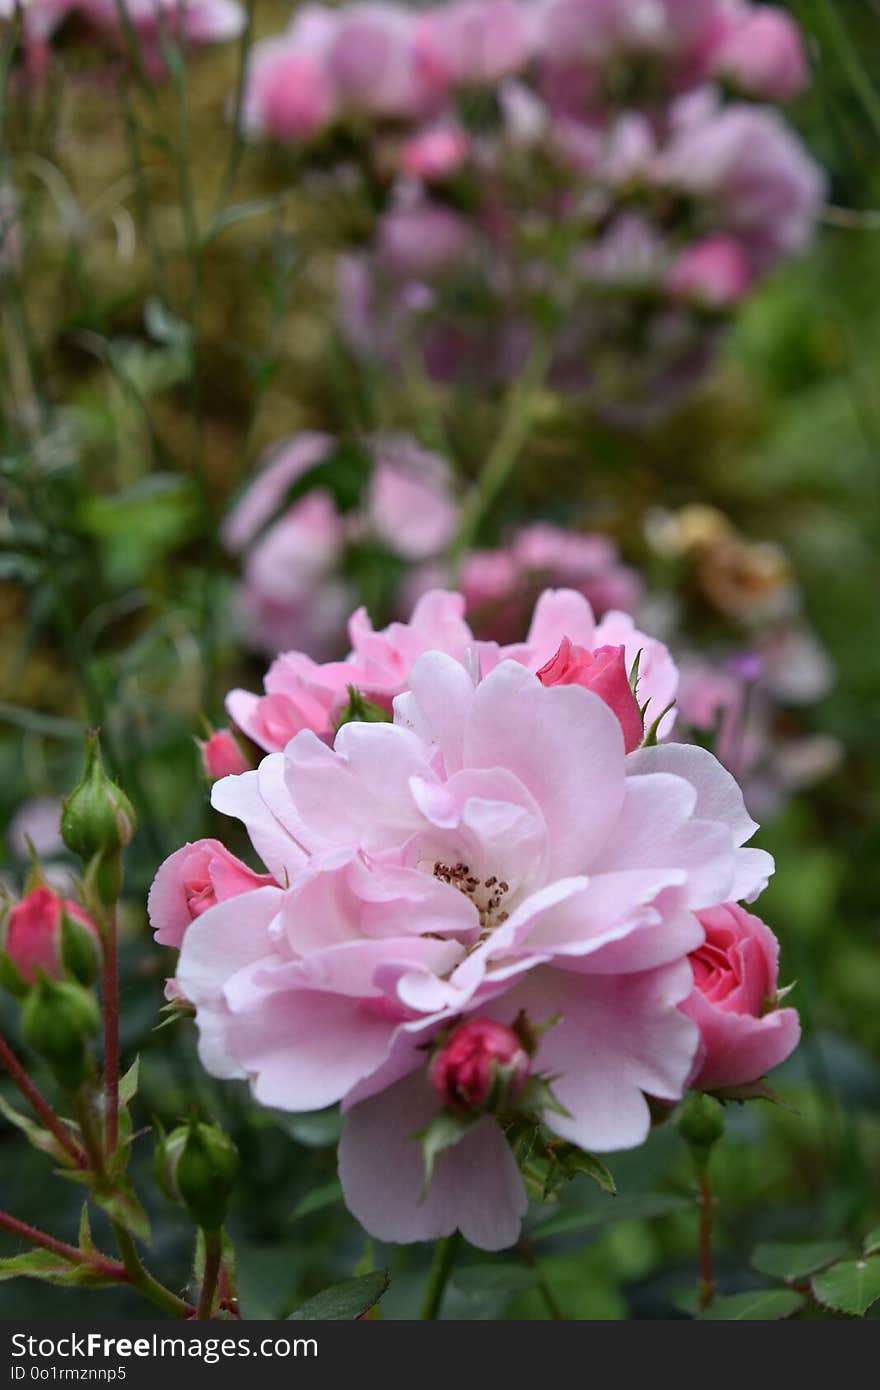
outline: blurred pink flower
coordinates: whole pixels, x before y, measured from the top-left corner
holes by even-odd
[[[732,7],[730,18],[723,21],[716,39],[710,46],[709,68],[712,73],[733,83],[743,94],[782,103],[797,95],[807,83],[808,73],[805,51],[799,28],[790,15],[775,7],[742,5]]]
[[[467,160],[471,141],[461,128],[452,124],[438,124],[418,132],[407,139],[400,152],[400,166],[403,173],[429,182],[446,180]]]
[[[737,104],[708,113],[696,107],[693,115],[681,123],[657,159],[657,176],[660,182],[689,194],[704,203],[719,231],[736,238],[747,256],[753,272],[763,272],[783,256],[806,248],[826,189],[823,175],[788,125],[774,110]]]
[[[343,516],[334,499],[324,488],[314,488],[297,501],[285,503],[292,489],[310,470],[330,457],[337,443],[329,436],[305,432],[270,451],[261,469],[225,519],[221,534],[228,549],[244,554],[243,581],[234,600],[241,637],[254,649],[274,653],[299,646],[316,658],[330,657],[344,645],[345,621],[353,602],[353,591],[342,570],[347,546],[364,539],[377,541],[405,560],[424,560],[443,551],[453,537],[459,517],[447,463],[403,435],[377,435],[366,442],[373,462],[360,507]]]
[[[728,236],[714,236],[694,244],[681,253],[672,265],[667,277],[667,285],[675,296],[720,308],[735,304],[750,290],[752,281],[747,259],[737,240]]]

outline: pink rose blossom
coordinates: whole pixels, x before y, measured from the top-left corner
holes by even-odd
[[[696,912],[761,891],[773,863],[763,851],[741,848],[755,831],[733,779],[701,748],[667,744],[626,754],[619,721],[598,696],[577,686],[545,687],[520,661],[503,659],[480,680],[473,655],[462,661],[435,648],[410,665],[411,632],[363,635],[388,660],[395,651],[403,660],[394,724],[346,723],[331,748],[307,729],[253,772],[214,784],[214,808],[241,819],[274,881],[206,910],[186,929],[177,978],[196,1009],[203,1063],[214,1075],[247,1077],[259,1103],[298,1112],[341,1102],[346,1118],[339,1169],[349,1207],[370,1233],[388,1242],[432,1239],[458,1228],[475,1245],[494,1250],[515,1242],[526,1203],[522,1180],[494,1116],[483,1116],[457,1148],[440,1156],[424,1202],[421,1148],[412,1138],[438,1108],[425,1053],[453,1024],[474,1017],[511,1027],[521,1012],[539,1029],[532,1070],[549,1077],[566,1114],[543,1113],[552,1132],[587,1149],[614,1149],[642,1143],[651,1123],[645,1095],[679,1098],[692,1068],[698,1033],[677,1007],[693,988],[688,956],[703,940]],[[573,595],[552,599],[540,622],[546,630],[572,615]],[[433,605],[460,627],[460,601],[440,594]]]
[[[484,1108],[499,1080],[503,1079],[507,1095],[512,1099],[522,1090],[530,1072],[530,1059],[514,1030],[487,1018],[474,1018],[460,1025],[435,1053],[429,1072],[430,1082],[445,1107],[466,1113]]]
[[[35,982],[37,970],[54,979],[62,979],[66,973],[62,957],[62,921],[65,914],[83,928],[94,943],[96,956],[100,949],[100,938],[94,922],[78,904],[61,896],[45,886],[37,886],[10,910],[3,947],[6,955],[23,978],[30,983]]]
[[[694,976],[694,991],[680,1007],[700,1028],[700,1043],[689,1085],[704,1089],[749,1084],[788,1058],[800,1039],[798,1014],[793,1008],[776,1008],[779,946],[775,936],[762,920],[732,902],[699,912],[706,941],[690,955]]]
[[[478,641],[464,618],[464,596],[432,589],[418,599],[409,624],[395,623],[375,632],[364,609],[358,610],[349,621],[350,654],[345,661],[320,665],[301,652],[287,652],[274,661],[265,679],[263,696],[234,689],[225,702],[231,720],[265,751],[280,751],[297,732],[307,728],[326,741],[332,740],[336,719],[347,702],[349,683],[373,701],[390,709],[394,697],[406,691],[412,666],[425,651],[437,650],[464,661],[470,652],[485,674],[507,656],[536,672],[550,660],[565,637],[590,651],[605,645],[623,646],[628,670],[639,655],[639,701],[645,707],[648,726],[660,717],[659,737],[667,735],[674,722],[673,702],[678,681],[677,669],[665,645],[639,631],[628,614],[611,611],[597,624],[588,601],[574,590],[547,590],[538,602],[526,640],[503,647],[494,642]]]
[[[215,731],[199,745],[205,774],[212,781],[230,775],[236,775],[249,770],[251,765],[237,740],[228,728]]]
[[[158,943],[179,948],[191,923],[216,905],[273,882],[271,876],[256,873],[234,856],[218,840],[205,839],[185,845],[166,859],[156,874],[148,899],[148,916]]]

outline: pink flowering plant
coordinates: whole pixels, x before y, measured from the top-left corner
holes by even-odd
[[[728,1319],[865,1315],[880,1297],[876,1164],[875,757],[872,410],[862,371],[875,349],[870,253],[876,198],[848,83],[876,125],[870,74],[830,8],[716,0],[464,0],[283,5],[280,0],[0,0],[0,811],[0,1279],[11,1317],[151,1314],[177,1320],[669,1317]],[[843,110],[847,155],[832,136]]]

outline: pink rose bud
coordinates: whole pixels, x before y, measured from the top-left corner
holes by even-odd
[[[618,718],[624,737],[625,752],[629,753],[641,745],[644,735],[643,720],[631,687],[626,665],[625,648],[621,646],[602,646],[591,652],[585,648],[572,644],[568,638],[563,638],[555,655],[536,673],[543,686],[578,685],[597,694]]]
[[[758,1079],[787,1058],[799,1042],[800,1024],[794,1008],[777,1008],[778,943],[773,933],[760,918],[732,903],[697,913],[707,935],[703,944],[690,957],[694,975],[694,991],[680,1007],[700,1028],[700,1043],[689,1085],[701,1089],[746,1085]]]
[[[529,1075],[530,1061],[522,1042],[512,1028],[486,1018],[478,1018],[460,1024],[434,1056],[429,1072],[431,1084],[445,1106],[456,1111],[466,1113],[480,1110],[513,1098],[522,1090]]]
[[[35,888],[10,912],[5,941],[5,957],[24,982],[34,984],[38,970],[50,979],[59,980],[73,976],[83,984],[90,984],[96,976],[100,960],[100,938],[94,922],[76,903],[65,899],[44,885]]]
[[[733,237],[717,236],[701,241],[686,249],[673,264],[667,280],[668,288],[675,297],[703,302],[712,307],[725,307],[737,303],[750,290],[752,279],[745,251]]]
[[[742,13],[729,27],[712,54],[711,65],[715,73],[730,80],[743,92],[754,97],[783,102],[797,95],[805,87],[808,77],[806,58],[799,29],[790,16],[772,7],[759,6]]]
[[[189,924],[207,911],[228,899],[274,883],[272,876],[256,873],[233,855],[216,839],[204,839],[185,845],[171,855],[159,868],[148,895],[148,916],[158,944],[180,948]]]
[[[250,770],[251,766],[243,751],[229,728],[215,731],[207,740],[198,742],[206,775],[212,782],[227,776],[238,775]]]

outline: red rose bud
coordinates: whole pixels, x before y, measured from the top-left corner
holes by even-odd
[[[623,731],[625,750],[628,754],[641,745],[644,735],[643,720],[631,686],[626,664],[626,654],[623,646],[602,646],[592,652],[574,644],[567,638],[563,638],[554,657],[536,673],[543,686],[578,685],[596,693],[616,716]]]
[[[251,770],[251,765],[238,742],[229,728],[215,731],[206,741],[198,741],[204,770],[209,780],[215,781],[227,776],[238,775]]]
[[[521,1092],[529,1076],[530,1060],[520,1039],[512,1028],[484,1017],[461,1023],[435,1054],[429,1072],[430,1082],[446,1108],[463,1113],[501,1108]]]
[[[86,985],[95,981],[100,965],[100,938],[94,922],[76,903],[65,899],[45,886],[37,886],[9,912],[4,947],[5,982],[17,993],[23,992],[37,979],[37,970],[54,981],[71,977]]]

